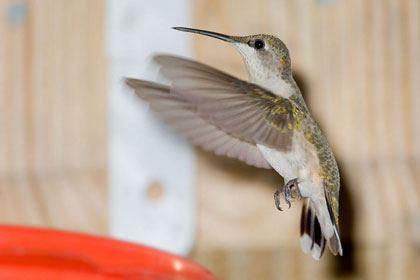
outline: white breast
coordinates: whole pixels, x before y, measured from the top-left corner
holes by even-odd
[[[308,197],[315,191],[314,188],[319,187],[321,182],[319,175],[320,166],[318,157],[312,145],[306,139],[301,138],[304,137],[302,133],[295,133],[292,143],[292,147],[290,151],[284,152],[280,151],[257,144],[258,147],[267,161],[284,179],[285,183],[290,180],[297,178],[299,183],[299,188],[303,196]]]
[[[287,152],[283,152],[257,144],[258,147],[262,153],[265,158],[269,163],[286,181],[291,180],[298,177],[299,171],[307,168],[305,161],[305,155],[298,150],[294,150]]]

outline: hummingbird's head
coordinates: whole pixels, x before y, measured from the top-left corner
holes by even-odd
[[[255,81],[280,78],[285,79],[291,77],[291,62],[288,49],[284,43],[278,38],[274,36],[265,34],[246,36],[231,36],[213,32],[195,29],[180,27],[174,27],[174,29],[181,31],[196,33],[212,37],[226,41],[232,44],[240,53],[244,61],[251,79]]]

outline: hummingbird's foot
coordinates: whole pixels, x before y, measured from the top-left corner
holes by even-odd
[[[277,189],[275,193],[274,194],[275,204],[277,209],[281,211],[283,211],[281,207],[280,206],[280,193],[282,193],[286,202],[290,209],[291,205],[290,198],[295,199],[293,198],[298,198],[299,200],[303,197],[302,196],[299,189],[298,184],[297,178],[287,182],[282,188]]]

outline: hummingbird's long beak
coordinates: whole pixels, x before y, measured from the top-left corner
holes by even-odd
[[[189,28],[181,27],[173,27],[173,29],[181,31],[195,33],[204,35],[212,37],[226,41],[232,43],[236,42],[235,41],[233,38],[233,37],[219,33],[202,30]]]

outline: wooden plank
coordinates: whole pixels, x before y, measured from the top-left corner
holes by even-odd
[[[2,106],[0,114],[1,125],[0,138],[1,147],[0,160],[0,174],[18,174],[42,171],[52,172],[64,168],[76,169],[81,168],[104,168],[106,164],[106,95],[105,68],[103,21],[104,2],[100,0],[90,1],[2,1],[2,7],[5,17],[19,4],[26,12],[26,17],[20,22],[2,20],[0,26],[2,40],[0,72],[2,92],[0,98]]]
[[[77,173],[73,174],[25,176],[16,178],[4,177],[0,179],[0,223],[49,227],[67,230],[87,232],[93,234],[106,235],[108,231],[107,212],[107,186],[106,173],[102,172],[92,172],[88,173]]]
[[[71,1],[60,0],[30,1],[19,1],[1,0],[0,5],[1,14],[0,29],[0,192],[1,207],[0,222],[7,223],[54,227],[63,229],[84,231],[104,235],[107,231],[106,176],[106,109],[107,92],[103,26],[104,6],[103,0],[85,1],[81,0]]]

